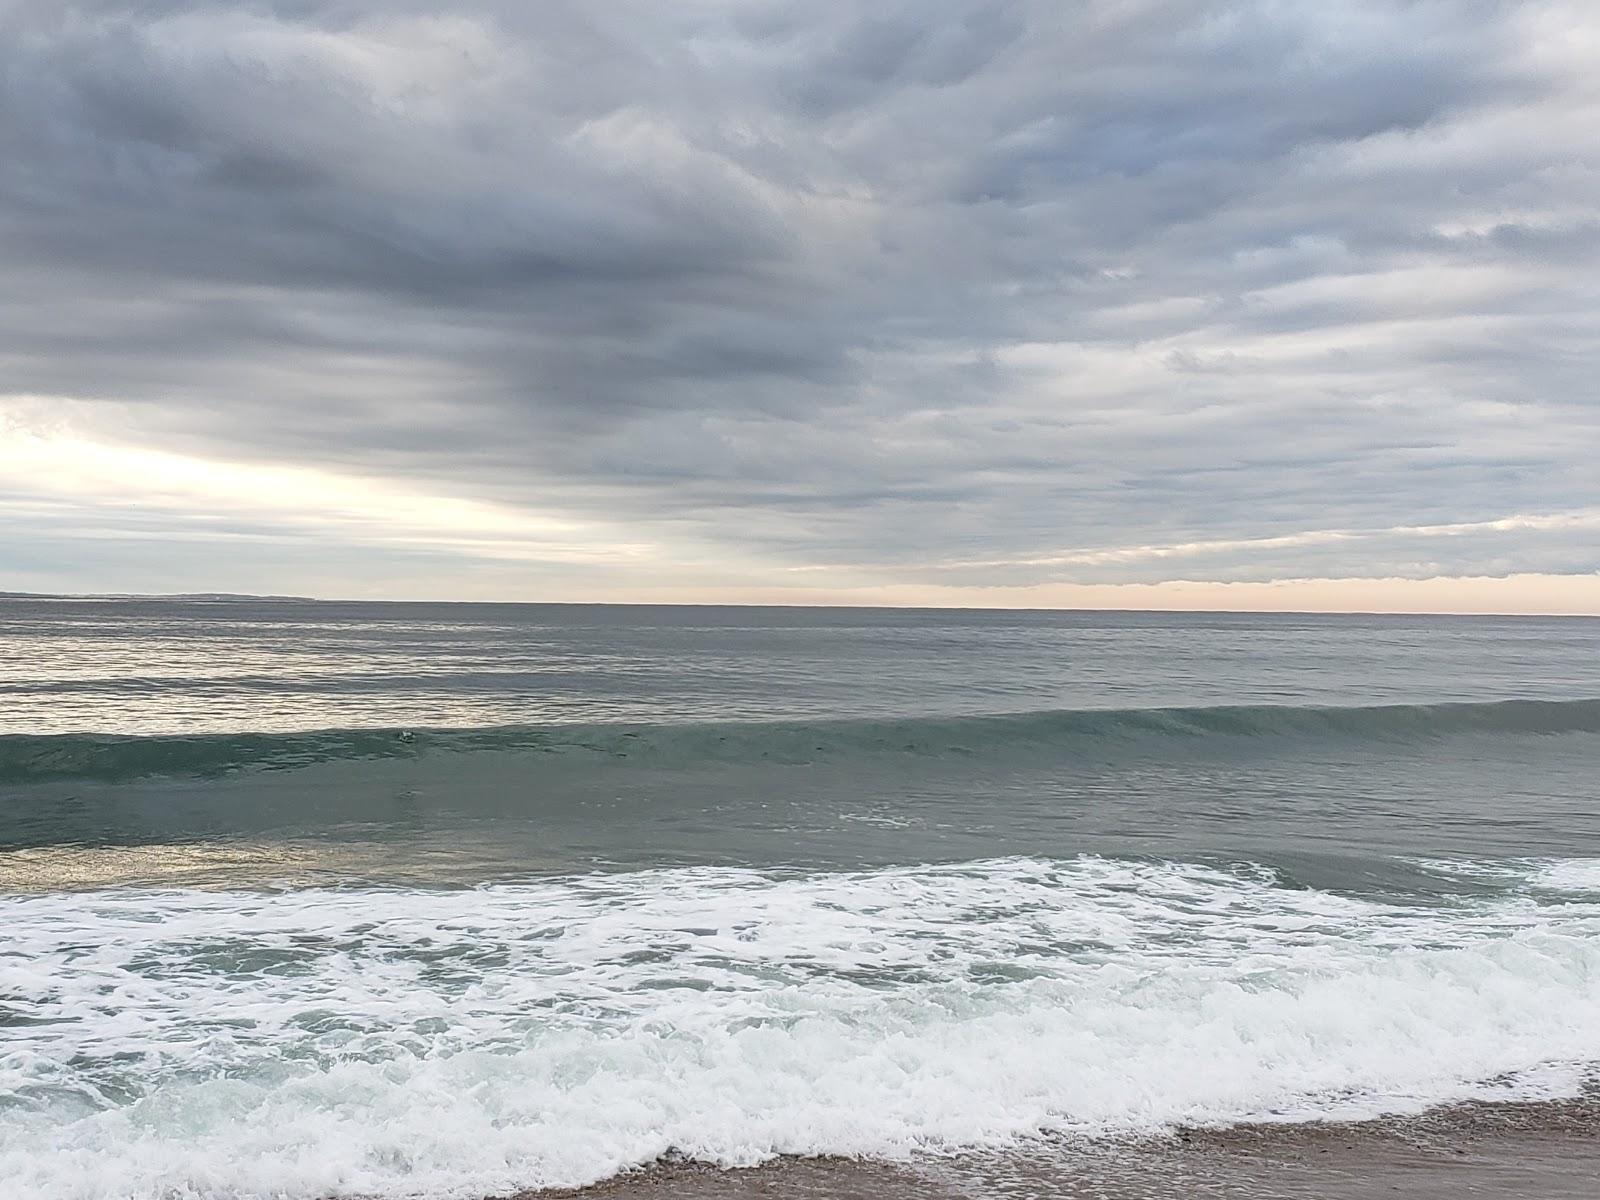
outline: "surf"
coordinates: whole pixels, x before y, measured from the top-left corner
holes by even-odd
[[[1093,1140],[1255,1120],[1356,1119],[1467,1099],[1548,1099],[1579,1093],[1600,1054],[1600,898],[1594,860],[1481,861],[1429,867],[1493,875],[1494,892],[1422,907],[1303,887],[1268,866],[1085,857],[1058,860],[1021,857],[838,873],[708,867],[588,874],[442,890],[333,886],[285,891],[142,889],[0,897],[11,952],[0,959],[8,1053],[0,1063],[0,1169],[18,1200],[155,1199],[182,1193],[304,1200],[336,1195],[471,1197],[594,1182],[670,1153],[727,1167],[786,1155],[859,1155],[891,1160],[1054,1135]]]

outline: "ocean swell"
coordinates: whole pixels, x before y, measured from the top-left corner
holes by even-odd
[[[1004,756],[1032,751],[1112,755],[1198,741],[1347,741],[1401,744],[1463,734],[1536,735],[1600,732],[1600,699],[1577,699],[1357,706],[1242,705],[1129,709],[1073,709],[972,716],[784,722],[751,721],[647,724],[564,724],[427,729],[359,728],[299,732],[137,736],[104,733],[0,736],[0,787],[63,779],[119,781],[149,776],[212,776],[243,768],[290,769],[328,761],[409,758],[423,755],[504,752],[574,756],[615,763],[636,762],[670,766],[722,761],[808,762],[863,756]]]

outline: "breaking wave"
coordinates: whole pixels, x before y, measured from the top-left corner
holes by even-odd
[[[0,898],[8,949],[0,958],[0,1173],[16,1200],[387,1196],[480,1197],[532,1186],[583,1185],[672,1152],[720,1165],[749,1165],[783,1153],[889,1157],[1010,1143],[1044,1133],[1093,1138],[1244,1120],[1367,1117],[1471,1098],[1542,1098],[1576,1093],[1600,1053],[1600,881],[1593,859],[1483,863],[1504,881],[1498,893],[1422,906],[1378,902],[1297,886],[1264,867],[1090,858],[1011,859],[833,874],[690,867],[430,890],[343,887],[272,893],[144,889]]]

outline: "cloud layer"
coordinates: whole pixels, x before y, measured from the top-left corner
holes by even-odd
[[[1600,567],[1600,421],[1595,382],[1600,333],[1600,13],[1578,0],[1309,4],[1167,0],[841,5],[789,0],[454,5],[285,0],[274,3],[0,5],[0,531],[1,587],[216,589],[517,597],[937,590],[1359,577],[1593,575]]]

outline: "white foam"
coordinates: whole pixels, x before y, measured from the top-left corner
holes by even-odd
[[[1523,858],[1483,861],[1471,860],[1424,858],[1409,858],[1412,864],[1439,875],[1538,889],[1544,891],[1600,894],[1600,858]]]
[[[1600,1048],[1600,904],[1512,896],[1430,909],[1383,905],[1278,885],[1267,873],[1086,859],[1065,863],[1013,860],[842,875],[775,877],[733,869],[667,870],[448,891],[310,890],[271,895],[167,890],[0,898],[0,999],[32,1023],[6,1025],[0,1047],[0,1173],[16,1200],[309,1198],[342,1195],[473,1197],[530,1186],[584,1184],[674,1149],[712,1162],[746,1165],[783,1152],[900,1155],[1066,1130],[1092,1135],[1240,1118],[1370,1115],[1474,1096],[1542,1096],[1571,1092]]]
[[[1600,897],[1600,858],[1571,858],[1544,861],[1540,863],[1534,877],[1535,884],[1545,890],[1592,894]]]

